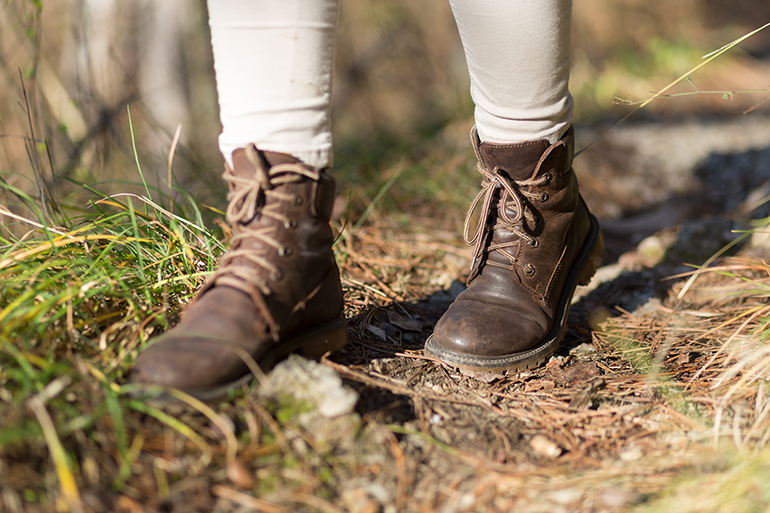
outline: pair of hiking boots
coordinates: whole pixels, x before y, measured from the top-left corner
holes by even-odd
[[[254,363],[265,370],[293,351],[314,358],[343,347],[347,340],[340,275],[332,252],[333,234],[329,224],[335,196],[333,179],[322,170],[314,169],[286,154],[261,151],[253,145],[236,151],[224,175],[229,184],[227,219],[233,230],[231,250],[222,257],[219,270],[213,274],[175,327],[140,353],[132,377],[133,381],[180,389],[202,399],[216,399],[251,378]],[[512,144],[481,143],[474,129],[471,135],[483,178],[481,188],[466,217],[465,239],[474,249],[468,285],[438,322],[424,349],[426,353],[449,365],[477,371],[500,372],[528,368],[542,363],[554,352],[565,333],[568,310],[576,286],[590,281],[603,255],[603,240],[597,223],[581,198],[572,165],[574,137],[572,128],[555,145],[543,140]]]

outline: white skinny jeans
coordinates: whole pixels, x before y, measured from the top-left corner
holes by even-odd
[[[339,0],[207,0],[222,125],[219,145],[225,159],[231,163],[233,150],[254,143],[259,149],[288,153],[317,168],[330,167],[332,160],[332,142],[330,112],[332,72]],[[556,142],[572,122],[572,100],[568,88],[572,0],[450,0],[463,45],[471,81],[471,93],[475,106],[475,121],[481,141],[503,143],[543,139]]]

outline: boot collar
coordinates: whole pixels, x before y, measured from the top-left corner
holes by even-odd
[[[498,169],[503,171],[513,180],[520,181],[534,178],[542,166],[544,162],[554,163],[553,167],[557,169],[567,169],[571,168],[574,145],[574,130],[571,126],[562,138],[556,143],[552,145],[545,139],[506,144],[482,142],[479,137],[475,125],[471,130],[471,138],[478,161],[485,169],[490,170]]]

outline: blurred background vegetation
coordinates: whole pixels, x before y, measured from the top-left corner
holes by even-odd
[[[85,191],[78,183],[93,185],[106,194],[138,189],[137,156],[147,180],[166,192],[167,156],[174,131],[181,123],[182,139],[172,164],[176,185],[192,194],[201,204],[223,207],[225,188],[219,177],[223,164],[217,148],[219,125],[205,2],[198,0],[8,0],[0,7],[0,177],[4,182],[53,205],[80,205]],[[343,0],[338,39],[334,101],[337,177],[350,202],[348,210],[354,223],[382,190],[382,210],[398,217],[402,212],[440,218],[459,226],[477,183],[467,136],[473,110],[462,50],[448,3],[443,0]],[[576,100],[576,123],[609,126],[632,108],[612,104],[613,97],[645,98],[700,62],[702,56],[770,20],[770,4],[764,0],[681,0],[674,2],[639,0],[574,0],[572,92]],[[764,31],[703,70],[676,91],[767,89],[770,83],[770,31]],[[699,95],[654,102],[638,116],[736,115],[763,102],[762,95],[737,95],[728,101],[717,95]],[[0,192],[0,204],[13,210],[20,205],[7,190]],[[7,230],[14,230],[13,220],[0,217]],[[436,204],[449,207],[436,212]]]

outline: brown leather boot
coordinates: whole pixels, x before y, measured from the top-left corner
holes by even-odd
[[[604,245],[597,221],[588,211],[579,193],[575,174],[571,167],[574,150],[574,132],[572,128],[554,146],[543,140],[511,144],[481,143],[474,129],[472,137],[483,179],[482,189],[472,204],[466,219],[465,240],[475,247],[468,285],[439,321],[425,346],[425,352],[452,366],[478,371],[499,372],[529,368],[542,363],[556,350],[566,331],[566,322],[571,299],[578,284],[588,284],[603,257]],[[469,235],[472,215],[481,201],[482,207],[474,233]]]
[[[180,389],[202,399],[215,399],[253,377],[244,359],[253,358],[264,371],[291,352],[317,357],[340,348],[346,343],[346,322],[343,312],[343,297],[338,270],[332,253],[333,234],[329,225],[334,199],[334,183],[332,178],[288,155],[261,151],[252,146],[234,152],[232,170],[228,167],[224,175],[230,188],[227,218],[233,229],[232,249],[222,257],[220,269],[212,275],[175,328],[150,345],[139,355],[132,376],[133,381]]]

